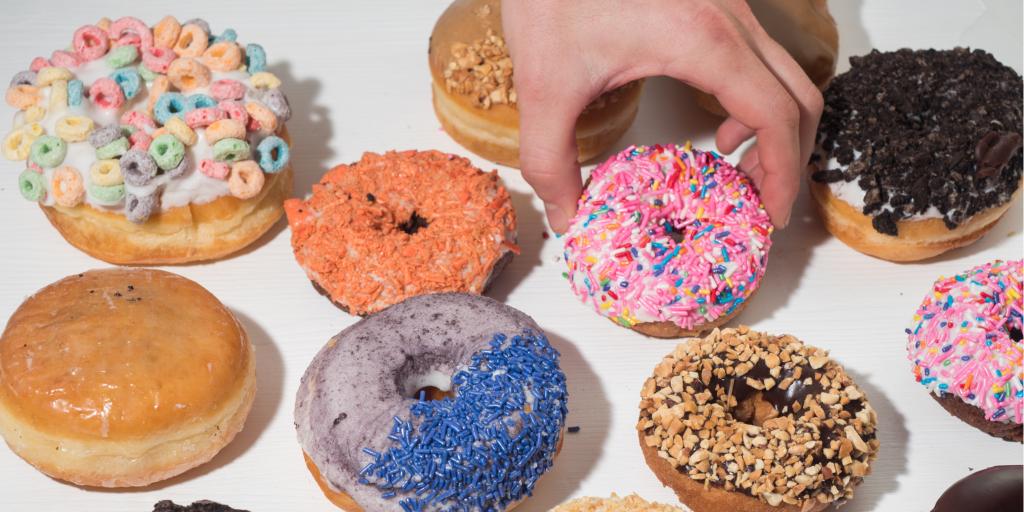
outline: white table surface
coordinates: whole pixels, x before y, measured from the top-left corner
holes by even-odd
[[[1021,462],[1021,446],[986,436],[947,414],[915,383],[905,356],[903,330],[933,280],[991,259],[1022,257],[1022,211],[1019,199],[1000,223],[978,243],[923,264],[898,265],[862,256],[830,237],[810,210],[804,189],[790,228],[777,233],[762,291],[738,320],[767,332],[789,332],[810,343],[825,347],[855,376],[878,413],[881,450],[872,472],[843,511],[926,511],[947,486],[973,469]],[[304,194],[331,164],[357,160],[365,150],[432,148],[464,154],[486,170],[495,166],[458,147],[439,127],[430,105],[427,39],[447,0],[321,2],[175,2],[177,18],[204,17],[217,31],[233,26],[245,42],[260,42],[268,51],[270,69],[281,77],[292,104],[296,194]],[[335,510],[322,496],[304,467],[292,423],[293,396],[308,361],[328,338],[356,320],[317,295],[293,258],[285,222],[239,256],[218,263],[170,268],[206,286],[238,315],[256,345],[259,392],[243,433],[210,463],[166,482],[144,489],[120,491],[85,490],[49,479],[0,447],[0,511],[147,511],[159,498],[186,502],[205,497],[255,511]],[[581,426],[579,433],[567,436],[560,458],[519,511],[544,511],[574,496],[637,492],[650,499],[677,502],[644,465],[634,430],[640,386],[660,358],[675,346],[612,325],[573,297],[561,276],[560,243],[553,237],[545,241],[541,205],[515,170],[500,168],[519,214],[522,252],[503,273],[490,295],[534,316],[560,350],[571,393],[569,424]],[[876,48],[978,46],[1020,71],[1022,59],[1021,1],[832,0],[841,35],[840,71],[847,69],[846,57]],[[68,246],[35,207],[19,197],[15,180],[20,166],[4,160],[0,169],[0,322],[29,294],[61,277],[87,269],[108,266]],[[0,35],[0,77],[25,69],[30,59],[67,45],[74,29],[103,15],[120,17],[125,2],[32,1],[5,7]],[[711,145],[716,119],[695,108],[689,90],[664,78],[649,81],[636,122],[619,144],[693,140],[698,144]],[[166,2],[136,2],[131,13],[153,23],[166,13]]]

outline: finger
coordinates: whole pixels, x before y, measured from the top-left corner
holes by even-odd
[[[716,134],[716,145],[720,153],[729,154],[735,151],[741,144],[755,135],[755,131],[740,122],[733,117],[728,117],[719,127]]]

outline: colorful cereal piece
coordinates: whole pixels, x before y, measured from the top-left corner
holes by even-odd
[[[186,98],[186,111],[190,111],[201,108],[209,108],[216,107],[217,103],[214,99],[207,95],[203,94],[192,94]]]
[[[119,163],[120,169],[120,173],[124,182],[130,185],[139,187],[148,185],[153,178],[155,178],[158,172],[158,164],[152,154],[152,145],[150,152],[146,152],[135,149],[130,150],[124,154]]]
[[[212,33],[211,28],[208,22],[201,18],[193,18],[184,22],[182,25],[195,25],[200,28],[200,29],[208,39]]]
[[[153,28],[153,43],[154,47],[170,48],[174,47],[178,40],[182,28],[178,21],[172,16],[168,15],[161,19]]]
[[[110,186],[122,184],[124,181],[120,166],[120,161],[117,159],[108,159],[104,160],[99,160],[93,163],[90,168],[90,182],[102,186]]]
[[[171,169],[165,171],[165,175],[172,179],[177,178],[183,176],[187,172],[190,167],[190,159],[188,154],[186,153],[178,164],[178,165]]]
[[[134,46],[128,45],[126,46],[119,46],[110,50],[106,57],[106,63],[115,69],[131,65],[139,58],[139,50]]]
[[[240,199],[249,199],[258,195],[263,186],[265,181],[265,177],[258,164],[252,160],[245,160],[236,162],[232,165],[228,180],[229,190],[232,195]]]
[[[175,168],[181,161],[185,153],[185,149],[184,144],[172,134],[168,133],[155,137],[151,144],[148,152],[160,169],[167,170]]]
[[[278,172],[288,164],[290,157],[289,145],[282,138],[272,135],[263,139],[257,146],[257,152],[259,164],[263,171],[273,174]]]
[[[107,52],[109,48],[109,38],[105,31],[94,25],[84,25],[74,32],[72,46],[77,54],[83,59],[87,61],[95,60],[104,56]]]
[[[252,74],[264,71],[266,67],[266,55],[264,49],[259,44],[248,44],[245,49],[245,63],[247,71]]]
[[[53,66],[57,66],[72,69],[76,68],[82,64],[81,59],[76,54],[63,50],[55,50],[51,55],[50,61]]]
[[[82,102],[84,85],[82,81],[77,79],[68,81],[67,92],[67,106],[74,107],[80,106]]]
[[[269,133],[277,132],[278,120],[275,114],[268,108],[260,103],[254,102],[249,102],[245,104],[245,108],[250,118],[250,127],[255,131],[261,131]]]
[[[48,109],[55,112],[65,110],[68,104],[68,80],[55,80],[50,87],[50,92]]]
[[[94,130],[90,134],[88,139],[90,143],[95,149],[111,143],[121,136],[121,131],[119,126],[115,125],[107,125]]]
[[[208,34],[203,31],[201,27],[194,23],[186,23],[182,27],[177,41],[172,48],[175,53],[180,57],[197,57],[201,56],[208,46]]]
[[[46,113],[46,108],[39,105],[34,105],[27,108],[24,112],[24,118],[25,122],[32,123],[40,121],[45,117]]]
[[[139,196],[132,194],[127,194],[125,202],[125,217],[131,222],[137,224],[142,224],[148,220],[156,208],[157,200],[156,196],[152,194],[149,195]]]
[[[244,126],[248,126],[249,122],[249,116],[242,103],[235,101],[222,101],[216,106],[221,110],[227,113],[228,117],[239,122]]]
[[[109,31],[111,38],[120,42],[124,36],[135,36],[124,39],[131,41],[138,41],[139,50],[144,50],[153,46],[153,36],[147,24],[137,18],[125,16],[111,23]]]
[[[214,43],[227,42],[233,42],[237,41],[237,33],[234,29],[228,28],[223,31],[221,35],[215,37],[213,40]]]
[[[199,166],[200,172],[207,176],[215,179],[226,180],[230,174],[231,168],[227,163],[214,161],[215,160],[205,159],[201,161]]]
[[[104,186],[94,183],[90,183],[87,188],[88,195],[95,203],[110,206],[116,205],[121,202],[125,195],[125,186],[122,184],[118,185]]]
[[[42,57],[35,57],[30,64],[30,70],[34,72],[38,72],[42,69],[46,67],[50,66],[50,62],[46,59]]]
[[[287,122],[291,116],[291,110],[287,98],[281,90],[276,88],[264,91],[260,98],[265,105],[283,122]]]
[[[36,104],[41,98],[39,90],[36,86],[26,85],[19,85],[8,88],[5,98],[7,104],[20,110],[25,110],[31,106]]]
[[[158,77],[162,75],[151,70],[144,64],[140,65],[136,68],[137,71],[144,81],[149,82],[153,81]]]
[[[124,104],[125,96],[120,86],[112,78],[104,77],[94,81],[89,90],[89,96],[92,102],[98,106],[105,109],[118,109]]]
[[[210,83],[211,75],[209,68],[193,58],[181,57],[172,62],[168,68],[167,76],[171,84],[182,91],[189,91],[198,88],[206,87]]]
[[[54,81],[61,80],[69,80],[75,77],[66,67],[59,67],[49,66],[41,69],[37,72],[36,84],[40,87],[45,87],[51,85]]]
[[[89,134],[93,131],[94,123],[92,119],[84,116],[65,116],[57,121],[54,130],[57,136],[67,142],[79,142],[87,140]]]
[[[106,17],[102,17],[94,24],[99,28],[109,34],[110,28],[112,21]]]
[[[238,45],[233,42],[222,41],[212,45],[202,54],[202,61],[212,70],[225,72],[237,70],[241,64],[242,60],[242,52]]]
[[[135,149],[144,151],[148,151],[149,148],[153,139],[149,134],[142,130],[138,130],[130,135],[129,140],[131,144],[131,149]]]
[[[56,169],[52,175],[50,192],[53,196],[55,202],[61,206],[71,208],[80,205],[85,195],[83,179],[78,170],[70,166],[65,165]]]
[[[195,144],[197,140],[197,135],[180,116],[173,116],[164,124],[164,128],[172,135],[182,142],[186,146],[191,146]]]
[[[45,198],[46,192],[45,178],[40,174],[30,169],[26,169],[19,174],[18,181],[19,191],[23,197],[27,200],[35,202],[41,201]]]
[[[214,159],[218,161],[235,162],[251,158],[251,150],[249,145],[246,141],[236,138],[225,138],[212,145]]]
[[[228,114],[214,107],[207,107],[193,110],[189,112],[185,116],[185,121],[188,126],[193,129],[206,127],[215,122],[226,118]]]
[[[27,85],[36,86],[36,78],[37,74],[33,71],[29,70],[25,70],[17,73],[13,76],[9,84],[9,87],[14,87],[20,85]]]
[[[245,126],[240,122],[233,119],[220,119],[206,127],[205,134],[207,143],[212,145],[221,140],[229,138],[244,139],[246,134]]]
[[[250,77],[250,82],[252,86],[258,89],[276,89],[281,85],[281,81],[274,74],[264,71],[253,73]]]
[[[168,48],[158,46],[154,46],[146,50],[142,55],[142,62],[145,67],[156,73],[166,73],[171,63],[178,58],[177,54]]]
[[[142,80],[138,72],[132,68],[120,68],[111,73],[110,78],[121,87],[124,97],[129,100],[135,97],[141,88]]]
[[[212,97],[218,101],[231,100],[239,100],[244,98],[247,90],[246,86],[237,80],[227,79],[220,79],[211,83],[210,88],[210,93]]]
[[[96,149],[96,157],[99,159],[107,159],[119,157],[125,154],[129,150],[130,145],[128,138],[124,136],[122,136],[107,144]]]
[[[120,124],[131,126],[139,130],[156,129],[156,124],[152,118],[144,113],[139,111],[130,110],[125,112],[120,118]]]
[[[38,136],[24,130],[20,130],[16,129],[9,133],[4,139],[2,147],[3,156],[9,160],[20,161],[29,158],[32,145]]]
[[[187,110],[187,104],[185,96],[179,93],[173,92],[167,92],[162,95],[156,103],[154,110],[154,117],[157,122],[165,125],[172,116],[182,116]]]
[[[33,142],[30,152],[30,157],[31,161],[44,168],[53,168],[59,166],[63,161],[66,155],[67,149],[66,143],[61,139],[55,136],[49,135],[42,135]]]

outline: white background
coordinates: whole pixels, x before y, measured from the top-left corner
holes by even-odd
[[[738,320],[769,332],[788,332],[829,350],[857,378],[878,413],[881,450],[872,472],[843,511],[926,511],[949,484],[977,468],[1021,462],[1021,446],[988,437],[945,413],[913,379],[905,354],[903,330],[933,280],[994,258],[1022,258],[1022,211],[1019,199],[1000,223],[980,242],[923,264],[898,265],[860,255],[830,237],[809,209],[804,189],[790,227],[776,234],[762,290]],[[446,0],[321,2],[135,2],[130,13],[154,24],[172,4],[179,21],[200,15],[218,32],[232,26],[243,42],[261,42],[292,103],[296,194],[303,195],[330,165],[357,160],[363,151],[434,148],[466,155],[486,170],[495,166],[460,149],[439,127],[430,105],[427,39]],[[284,221],[239,256],[215,263],[171,268],[205,286],[236,312],[256,345],[259,390],[244,432],[209,464],[151,488],[123,491],[84,490],[49,479],[0,446],[0,511],[146,511],[160,498],[185,502],[206,498],[255,511],[332,510],[305,469],[291,420],[296,385],[309,360],[328,338],[355,321],[315,292],[293,258]],[[543,238],[542,208],[516,170],[500,168],[519,214],[521,253],[498,280],[490,295],[534,316],[562,353],[571,393],[569,425],[580,425],[580,433],[567,436],[559,460],[519,511],[544,511],[574,496],[637,492],[650,499],[675,502],[644,464],[634,430],[640,386],[655,365],[675,344],[644,337],[609,323],[573,297],[563,279],[559,240]],[[846,57],[876,48],[978,46],[1020,71],[1022,58],[1021,1],[833,0],[832,9],[841,29],[840,71],[847,69]],[[21,166],[4,160],[0,168],[0,322],[33,291],[64,276],[105,265],[68,246],[34,206],[20,198],[15,181]],[[31,58],[68,45],[75,28],[104,16],[123,16],[125,2],[4,2],[0,39],[0,77],[25,69]],[[637,121],[618,145],[691,140],[709,146],[717,120],[695,107],[690,90],[664,78],[648,81]]]

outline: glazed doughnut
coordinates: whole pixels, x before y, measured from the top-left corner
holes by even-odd
[[[877,453],[876,416],[862,390],[825,351],[805,344],[790,335],[774,336],[756,332],[744,327],[714,331],[705,338],[692,338],[679,345],[655,367],[653,375],[643,384],[637,428],[642,451],[649,467],[693,512],[801,512],[820,511],[846,501],[869,471]]]
[[[519,167],[519,120],[512,65],[503,37],[500,0],[455,0],[438,19],[429,40],[429,66],[431,71],[433,104],[434,110],[443,128],[457,143],[488,160],[511,167]],[[638,110],[642,81],[635,81],[602,95],[586,108],[576,122],[576,137],[580,162],[587,161],[601,154],[623,135],[632,123]]]
[[[1019,465],[993,466],[992,467],[977,471],[955,483],[941,495],[931,512],[1007,512],[1021,509],[1024,502],[1024,466]]]
[[[207,35],[199,22],[181,25],[172,17],[165,17],[153,31],[138,19],[126,17],[112,22],[112,33],[90,24],[77,30],[72,41],[78,60],[50,59],[35,69],[17,73],[5,98],[17,110],[13,131],[4,138],[3,155],[42,177],[38,180],[25,177],[24,182],[43,186],[22,187],[24,198],[38,203],[50,221],[70,244],[97,258],[116,264],[176,264],[224,257],[255,241],[283,216],[282,202],[291,192],[292,173],[287,150],[275,152],[284,158],[266,169],[256,169],[261,176],[245,181],[245,187],[206,171],[221,163],[215,145],[227,138],[240,143],[235,158],[252,162],[260,158],[256,149],[276,132],[286,141],[287,99],[276,88],[272,94],[257,86],[266,82],[265,55],[259,46],[219,40],[206,51]],[[238,131],[234,125],[219,124],[215,141],[206,133],[209,123],[229,115],[212,96],[230,88],[233,100],[242,100],[264,115],[259,124]],[[124,172],[124,181],[114,180],[122,173],[102,174],[97,182],[91,170],[98,164]],[[174,38],[173,48],[162,45]]]
[[[908,337],[908,357],[912,363],[915,377],[950,414],[991,435],[1020,443],[1024,437],[1021,424],[1024,417],[1024,352],[1021,347],[1022,337],[1022,276],[1024,265],[1021,260],[1007,262],[996,260],[950,277],[938,279],[916,312],[911,327],[906,330]]]
[[[365,153],[359,162],[335,167],[324,175],[307,200],[291,199],[285,203],[295,257],[316,287],[342,309],[359,316],[374,312],[414,295],[446,291],[482,292],[518,251],[516,240],[516,216],[508,193],[495,172],[485,173],[471,165],[467,159],[434,151],[403,151],[382,154]]]
[[[682,508],[658,503],[651,503],[634,494],[624,497],[620,497],[613,493],[610,498],[596,498],[590,497],[578,498],[553,508],[550,512],[682,512]]]
[[[416,296],[363,319],[335,336],[314,358],[302,378],[295,404],[295,424],[307,464],[327,498],[347,512],[387,510],[508,510],[531,494],[538,479],[550,468],[560,446],[567,410],[567,394],[558,354],[533,320],[523,313],[485,297],[457,292]],[[426,400],[424,388],[432,388],[444,397]]]
[[[839,39],[837,26],[828,9],[828,0],[746,0],[753,14],[769,36],[784,48],[819,89],[824,89],[835,73]],[[714,97],[697,90],[697,103],[710,112],[722,116],[728,115]]]
[[[818,150],[812,158],[811,194],[827,229],[842,242],[863,253],[891,261],[918,261],[974,242],[995,225],[1019,193],[1024,165],[1021,149],[1022,119],[1021,75],[986,52],[960,48],[949,50],[901,50],[894,52],[877,52],[850,59],[851,69],[835,78],[825,92],[825,107],[817,135]]]
[[[112,487],[144,486],[179,474],[211,459],[239,433],[252,405],[256,385],[253,349],[245,332],[228,308],[200,285],[174,274],[152,269],[104,269],[70,276],[46,287],[24,301],[10,318],[0,340],[0,434],[15,453],[50,477],[85,486]]]
[[[765,271],[773,228],[756,192],[747,177],[712,152],[694,150],[688,145],[631,146],[594,169],[565,236],[564,258],[568,268],[567,278],[574,293],[614,322],[650,336],[663,337],[691,336],[718,326],[737,314],[757,289]]]

